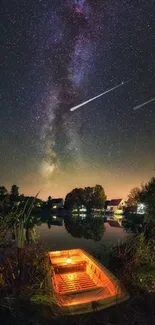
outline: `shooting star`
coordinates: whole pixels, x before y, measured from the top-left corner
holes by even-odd
[[[71,108],[70,111],[74,111],[79,108],[96,99],[116,89],[124,85],[124,84],[129,82],[130,80],[123,82],[116,86],[110,89],[109,89],[102,93],[86,101]]]
[[[155,98],[154,98],[150,99],[150,100],[143,103],[139,105],[134,107],[133,110],[136,110],[146,105],[155,100]]]

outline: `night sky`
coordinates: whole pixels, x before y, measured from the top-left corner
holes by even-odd
[[[109,198],[126,197],[130,189],[146,181],[154,174],[155,162],[155,101],[136,110],[132,108],[155,97],[155,4],[153,0],[139,0],[135,1],[123,0],[71,0],[67,1],[57,0],[3,0],[1,6],[0,31],[1,48],[0,55],[0,168],[0,185],[4,185],[9,189],[15,182],[20,188],[20,192],[29,195],[34,195],[40,190],[40,197],[45,199],[49,195],[56,197],[64,197],[72,188],[102,184]],[[131,80],[112,92],[71,113],[70,108],[128,80]]]

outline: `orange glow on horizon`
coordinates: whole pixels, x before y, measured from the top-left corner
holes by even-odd
[[[85,168],[76,172],[73,170],[72,175],[69,169],[64,172],[61,170],[57,171],[53,174],[53,178],[46,181],[37,174],[30,174],[18,181],[18,179],[8,180],[10,181],[6,183],[6,187],[9,189],[13,183],[17,184],[19,187],[19,192],[24,194],[26,196],[35,196],[38,191],[40,192],[38,197],[43,200],[47,200],[48,196],[50,195],[54,198],[60,197],[65,199],[66,195],[75,188],[83,188],[87,186],[94,186],[98,184],[102,185],[104,189],[108,199],[119,197],[125,200],[127,199],[127,196],[131,189],[136,186],[141,186],[142,182],[147,182],[152,176],[152,169],[148,169],[148,173],[144,172],[141,176],[140,172],[136,171],[132,173],[128,171],[124,171],[121,175],[118,170],[114,169],[113,171],[103,170],[102,166],[98,170],[94,171],[90,168],[86,168],[86,165]]]

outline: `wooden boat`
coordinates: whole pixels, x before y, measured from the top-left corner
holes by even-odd
[[[63,313],[68,314],[85,313],[103,309],[121,302],[127,300],[129,296],[116,277],[90,255],[81,249],[71,249],[73,250],[54,251],[48,253],[50,264],[50,271],[48,274],[47,281],[48,287],[54,295],[56,301]]]

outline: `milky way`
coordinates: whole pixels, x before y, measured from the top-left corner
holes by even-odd
[[[4,0],[1,6],[2,16],[0,22],[0,37],[1,41],[0,62],[1,71],[0,76],[0,185],[4,185],[9,189],[13,183],[17,184],[22,192],[28,195],[34,195],[41,189],[40,195],[44,198],[51,196],[64,196],[75,187],[93,186],[97,183],[103,185],[107,194],[110,198],[125,197],[130,189],[148,180],[154,172],[155,152],[155,101],[150,100],[154,98],[155,72],[155,56],[154,45],[155,35],[154,12],[154,4],[152,0],[145,1],[109,0],[81,0],[77,1],[65,0],[48,0],[16,1]],[[71,112],[71,108],[125,81],[132,80],[116,90],[89,103],[87,107]],[[147,106],[139,106],[150,101]]]
[[[82,91],[82,83],[87,74],[90,63],[92,52],[94,45],[91,30],[91,8],[86,1],[70,1],[63,7],[61,15],[61,29],[62,36],[61,40],[49,46],[45,54],[48,66],[51,82],[52,91],[47,108],[48,110],[48,120],[43,130],[43,145],[44,157],[41,166],[41,172],[49,177],[49,174],[54,171],[55,168],[58,167],[60,162],[56,152],[57,143],[62,137],[64,142],[64,147],[61,151],[61,155],[73,152],[75,159],[80,160],[80,147],[78,146],[78,121],[74,122],[73,118],[70,117],[69,113],[69,109],[77,102],[81,95]],[[78,147],[78,154],[76,151],[77,145]]]

